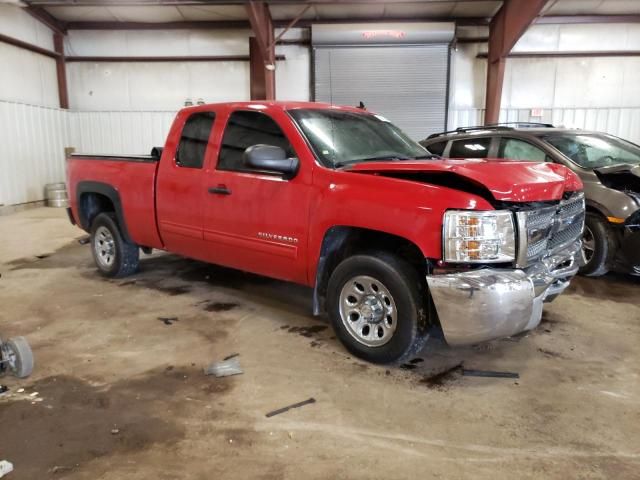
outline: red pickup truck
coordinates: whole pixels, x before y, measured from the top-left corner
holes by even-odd
[[[353,354],[373,362],[386,363],[405,359],[423,346],[431,326],[439,324],[449,345],[471,344],[512,335],[538,326],[544,301],[550,301],[566,288],[579,266],[580,239],[584,221],[584,200],[578,176],[558,164],[513,161],[445,160],[431,155],[383,117],[361,109],[306,102],[247,102],[205,105],[183,109],[175,118],[164,148],[155,148],[150,156],[116,156],[72,155],[68,161],[68,186],[71,200],[70,219],[91,234],[92,253],[100,273],[117,278],[136,272],[140,250],[162,249],[188,257],[313,287],[313,313],[327,313],[339,338]]]

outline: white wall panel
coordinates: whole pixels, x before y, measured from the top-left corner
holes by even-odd
[[[213,30],[209,31],[197,29],[198,30],[118,30],[110,31],[88,30],[70,30],[65,39],[65,51],[67,55],[86,56],[164,56],[213,55],[248,55],[249,51],[248,41],[250,30]]]
[[[64,148],[70,144],[69,117],[70,113],[64,110],[4,101],[0,101],[0,144],[2,148],[0,158],[0,204],[10,205],[42,200],[44,196],[44,186],[48,183],[65,181],[65,169]]]
[[[53,51],[53,40],[52,31],[40,22],[17,6],[0,4],[0,33]]]
[[[58,106],[58,98],[57,81],[55,60],[5,43],[0,43],[0,100],[15,101],[54,107]]]
[[[305,46],[288,45],[286,46],[278,46],[275,53],[285,55],[286,61],[278,61],[276,67],[276,99],[281,100],[310,101],[310,55],[309,48]]]
[[[200,62],[124,63],[120,62],[78,63],[68,63],[67,68],[68,82],[71,108],[75,110],[176,110],[182,107],[187,98],[194,100],[201,98],[206,102],[237,101],[249,99],[249,62]]]

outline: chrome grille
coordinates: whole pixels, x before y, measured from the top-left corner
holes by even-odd
[[[581,237],[584,225],[585,212],[584,201],[584,195],[580,193],[561,201],[558,205],[517,212],[519,239],[518,267],[529,265],[543,256],[552,254],[570,244]]]

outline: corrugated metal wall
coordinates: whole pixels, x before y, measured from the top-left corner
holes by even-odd
[[[58,109],[4,101],[0,101],[0,174],[0,205],[12,205],[44,199],[44,184],[65,181],[65,171],[64,148],[70,144],[69,112]]]
[[[500,114],[500,122],[534,122],[551,123],[558,126],[588,130],[594,130],[606,132],[634,142],[640,144],[640,107],[630,107],[628,108],[562,108],[544,109],[542,117],[535,117],[531,116],[532,109],[501,109]],[[449,129],[469,126],[482,125],[484,120],[484,109],[456,109],[450,111],[449,120]],[[425,138],[430,133],[436,132],[425,132]]]
[[[172,111],[155,111],[151,112],[133,111],[118,111],[110,112],[100,111],[98,112],[70,112],[71,136],[72,143],[78,153],[113,154],[149,154],[152,146],[163,146],[168,132],[176,112]]]

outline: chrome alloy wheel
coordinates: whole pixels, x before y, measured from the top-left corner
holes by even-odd
[[[344,326],[351,336],[360,343],[369,347],[379,347],[390,341],[396,329],[398,316],[396,306],[392,296],[387,288],[381,282],[370,276],[359,275],[354,277],[345,283],[340,294],[340,315]]]
[[[586,264],[590,262],[594,255],[596,246],[595,242],[595,238],[593,233],[589,227],[585,225],[583,234],[582,243],[582,253],[583,259]]]
[[[104,268],[109,268],[113,265],[115,258],[115,242],[112,234],[110,230],[103,226],[99,226],[95,233],[94,246],[95,256],[98,263]]]

